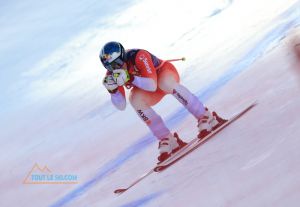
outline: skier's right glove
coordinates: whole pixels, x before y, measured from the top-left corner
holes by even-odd
[[[109,74],[105,76],[103,80],[103,84],[108,91],[110,93],[114,93],[118,90],[118,86],[113,77],[111,74]]]

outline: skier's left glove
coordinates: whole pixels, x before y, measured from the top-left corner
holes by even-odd
[[[123,69],[117,69],[113,70],[113,75],[112,73],[114,81],[116,82],[118,86],[122,86],[124,85],[128,82],[133,80],[133,76],[130,76],[129,72],[127,71],[129,70]]]
[[[105,76],[103,80],[103,84],[110,94],[111,93],[115,93],[117,90],[118,86],[116,82],[114,80],[113,76],[109,74]]]

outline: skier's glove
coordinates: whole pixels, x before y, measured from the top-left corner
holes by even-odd
[[[117,90],[118,86],[113,77],[113,75],[109,74],[110,75],[106,75],[103,80],[103,84],[110,94],[111,93],[115,93]]]
[[[114,70],[113,71],[113,78],[117,84],[118,86],[122,86],[126,84],[128,81],[132,81],[133,79],[133,75],[132,78],[126,69],[116,69]]]

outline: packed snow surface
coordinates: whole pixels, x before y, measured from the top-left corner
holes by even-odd
[[[45,2],[32,0],[24,2],[14,1],[2,3],[0,21],[2,30],[0,36],[1,75],[0,130],[1,151],[0,206],[53,207],[65,206],[88,207],[182,206],[237,207],[269,206],[276,207],[286,206],[295,207],[300,203],[300,50],[300,2],[296,0],[235,0],[194,1],[154,0],[133,1],[128,0],[104,1],[87,0],[76,2],[70,0]],[[111,40],[120,41],[127,48],[144,48],[163,59],[186,57],[186,62],[174,62],[181,76],[181,82],[194,93],[211,109],[217,111],[222,117],[230,117],[252,102],[257,101],[258,105],[211,140],[165,171],[152,174],[127,192],[119,196],[113,193],[114,189],[126,187],[156,164],[158,143],[128,103],[125,111],[119,112],[110,102],[110,96],[101,84],[105,71],[99,62],[98,54],[102,45]],[[174,98],[167,96],[154,108],[164,119],[172,131],[177,131],[183,140],[189,141],[197,135],[196,121]],[[77,174],[78,182],[74,184],[26,184],[25,179],[35,164],[54,173]]]

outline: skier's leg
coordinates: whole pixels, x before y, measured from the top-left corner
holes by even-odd
[[[166,62],[161,70],[158,75],[158,87],[167,93],[172,95],[197,119],[201,118],[205,112],[205,108],[200,100],[184,86],[183,85],[179,83],[179,77],[178,73],[176,69],[171,63],[167,62]]]
[[[166,62],[161,70],[158,75],[158,87],[167,93],[172,94],[179,102],[183,104],[183,105],[198,121],[198,128],[199,132],[198,137],[201,138],[205,137],[209,133],[216,128],[223,124],[226,120],[219,122],[216,115],[214,116],[203,104],[199,99],[184,86],[179,83],[179,76],[177,71],[175,67],[170,63]]]
[[[162,91],[150,92],[145,91],[138,88],[133,88],[131,91],[129,99],[131,104],[140,118],[144,121],[149,128],[153,135],[159,139],[162,139],[170,134],[170,130],[168,129],[160,116],[153,110],[151,106],[153,106],[159,102],[163,97],[165,95]]]
[[[136,112],[139,116],[146,124],[155,137],[157,137],[159,141],[159,148],[160,154],[158,158],[160,162],[166,159],[173,153],[186,144],[181,140],[175,132],[174,136],[166,126],[161,117],[153,110],[151,106],[153,106],[161,100],[165,94],[164,92],[159,89],[155,92],[148,92],[137,88],[133,88],[130,94],[129,100]]]

